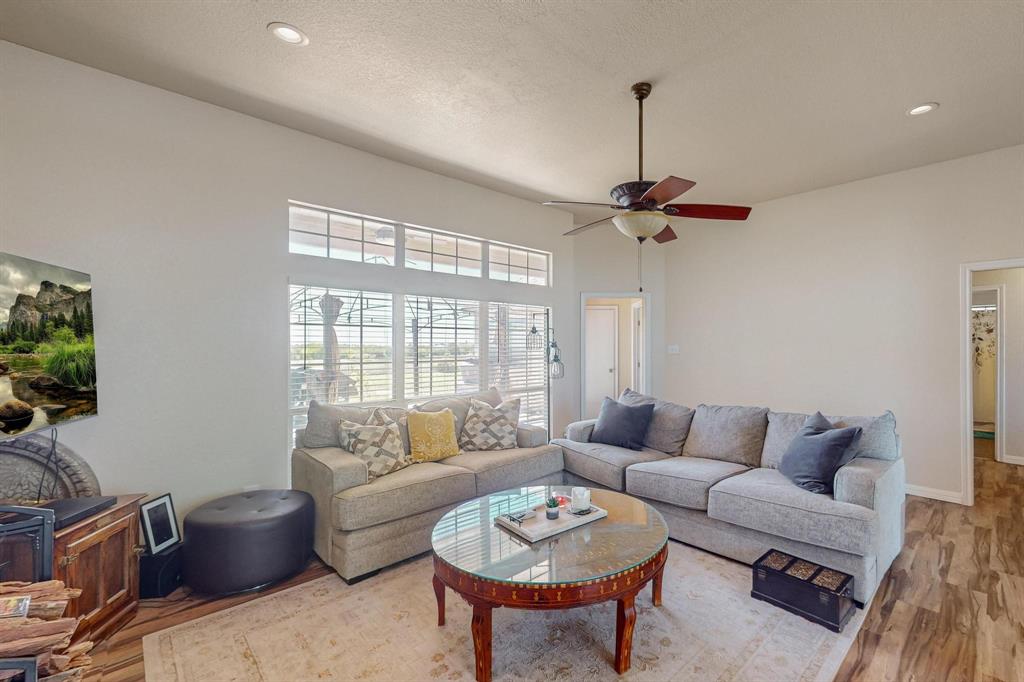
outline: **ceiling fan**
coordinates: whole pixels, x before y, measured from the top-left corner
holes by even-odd
[[[641,82],[633,85],[631,91],[638,102],[639,124],[639,169],[638,180],[622,183],[612,188],[610,194],[616,204],[596,202],[548,201],[543,205],[558,206],[591,206],[615,209],[620,213],[575,228],[565,233],[565,237],[576,235],[611,220],[619,231],[641,243],[650,238],[659,243],[664,243],[678,238],[669,224],[670,217],[681,217],[723,220],[745,220],[752,210],[748,207],[712,204],[678,204],[668,203],[693,187],[697,183],[674,176],[669,176],[657,182],[643,180],[643,102],[651,94],[651,83]]]

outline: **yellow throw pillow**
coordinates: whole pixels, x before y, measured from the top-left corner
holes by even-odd
[[[423,412],[411,411],[408,415],[408,429],[411,446],[411,454],[414,462],[423,462],[439,460],[459,454],[459,448],[455,431],[455,418],[453,412],[447,408],[437,412]]]

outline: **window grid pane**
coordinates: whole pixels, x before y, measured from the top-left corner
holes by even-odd
[[[479,338],[479,302],[444,298],[406,295],[405,300],[405,399],[476,392],[480,389],[479,372],[480,357]]]
[[[395,242],[396,228],[394,224],[378,221],[366,220],[359,216],[334,211],[320,210],[298,205],[289,205],[289,252],[299,254],[393,266],[395,262]]]
[[[527,347],[528,332],[534,324],[540,329],[544,328],[546,307],[491,302],[488,306],[488,384],[497,387],[505,399],[518,397],[522,400],[521,409],[521,422],[547,427],[548,418],[548,390],[547,351],[543,346],[535,349]]]
[[[295,412],[303,411],[313,399],[327,403],[353,403],[386,401],[395,399],[392,378],[392,298],[390,294],[364,292],[297,285],[290,287],[290,349],[289,408]]]

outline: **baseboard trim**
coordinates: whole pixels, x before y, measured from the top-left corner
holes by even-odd
[[[1024,465],[1024,457],[1020,456],[1008,456],[1004,456],[1001,462],[1010,464],[1019,465]]]
[[[907,494],[922,497],[959,504],[963,504],[963,497],[961,492],[938,489],[915,485],[907,484],[905,490]]]

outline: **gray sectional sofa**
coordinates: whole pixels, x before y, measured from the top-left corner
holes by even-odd
[[[771,412],[767,409],[700,405],[696,411],[659,401],[647,440],[666,449],[646,448],[635,450],[588,442],[595,420],[570,424],[565,437],[548,442],[544,429],[520,426],[517,449],[464,453],[438,462],[418,463],[367,483],[366,464],[331,441],[331,432],[315,425],[336,424],[337,417],[363,423],[369,418],[369,408],[331,406],[325,414],[311,414],[308,429],[298,431],[292,458],[292,486],[313,495],[317,513],[314,547],[318,555],[348,581],[429,550],[432,526],[451,508],[476,496],[524,485],[566,484],[608,488],[643,498],[663,513],[672,538],[749,564],[772,547],[855,575],[855,600],[866,603],[902,546],[904,517],[904,469],[891,412],[876,418],[832,417],[832,421],[865,428],[854,459],[838,471],[833,495],[812,494],[792,484],[776,467],[806,415]],[[428,411],[448,408],[464,421],[469,405],[467,397],[432,400],[416,409]],[[472,396],[496,406],[502,398],[493,390]]]
[[[779,462],[807,415],[772,412],[766,408],[713,406],[702,405],[690,413],[682,448],[671,453],[647,447],[638,451],[588,441],[596,420],[577,422],[568,427],[566,437],[551,441],[563,448],[566,484],[605,487],[645,499],[664,515],[672,538],[748,564],[773,547],[855,575],[855,600],[866,603],[903,545],[905,471],[892,412],[878,417],[829,417],[839,426],[861,426],[865,431],[854,447],[856,456],[836,473],[833,495],[816,494],[797,487],[778,471]]]

